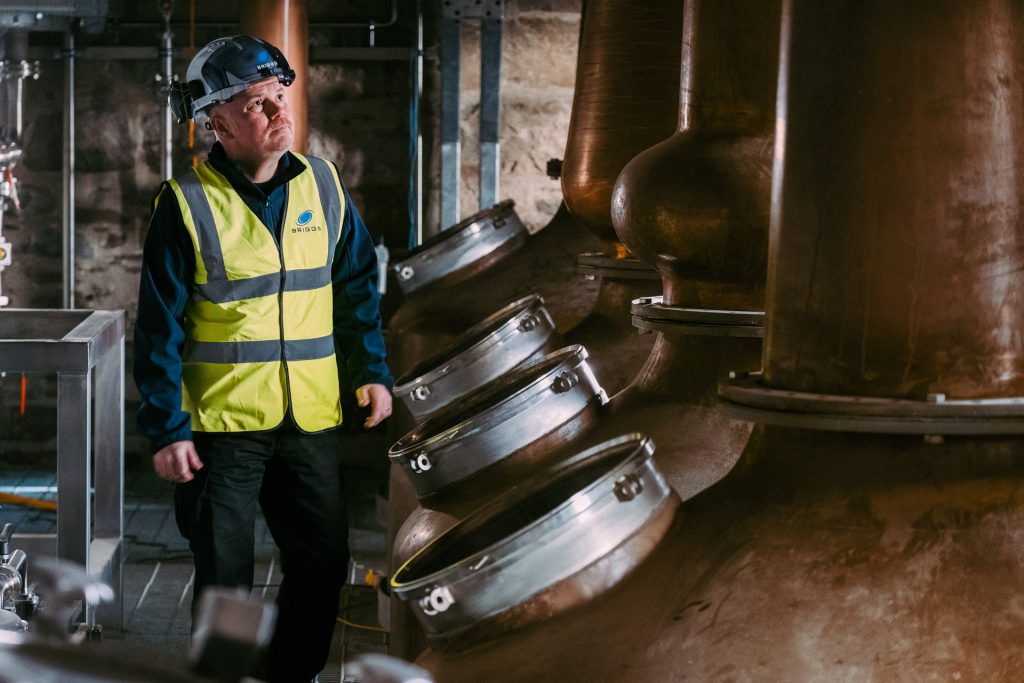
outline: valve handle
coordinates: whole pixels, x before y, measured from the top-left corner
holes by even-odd
[[[10,554],[9,549],[11,537],[12,537],[14,528],[13,523],[6,523],[0,531],[0,558],[5,558]]]

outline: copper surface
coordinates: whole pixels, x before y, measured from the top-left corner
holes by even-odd
[[[734,2],[687,1],[685,10],[679,118],[676,135],[634,157],[619,176],[612,197],[611,213],[616,232],[631,252],[654,266],[663,277],[665,304],[711,308],[762,310],[769,210],[780,7],[779,0],[738,0]]]
[[[295,127],[295,139],[292,150],[301,153],[306,152],[308,140],[308,50],[309,46],[308,29],[308,0],[247,0],[242,6],[240,14],[240,27],[242,33],[264,39],[279,48],[296,74],[296,79],[292,86],[286,89],[286,96]]]
[[[724,480],[684,504],[672,537],[629,580],[582,607],[548,614],[547,620],[463,655],[424,654],[419,661],[445,683],[536,681],[634,681],[719,680],[1015,680],[1024,659],[1024,618],[1017,607],[1022,579],[1018,537],[1024,524],[1024,454],[1017,439],[965,440],[932,446],[915,437],[832,434],[759,427],[739,464]]]
[[[754,424],[725,416],[718,403],[716,395],[718,383],[727,377],[731,370],[760,362],[762,346],[760,338],[748,338],[669,335],[658,333],[650,355],[640,372],[627,388],[613,396],[599,425],[583,442],[583,446],[593,445],[630,429],[648,434],[657,446],[654,457],[661,472],[683,500],[690,498],[719,480],[734,466],[747,442]]]
[[[657,281],[631,279],[602,276],[599,280],[599,287],[597,297],[587,317],[565,333],[567,343],[584,345],[590,354],[588,361],[605,390],[611,395],[626,387],[634,378],[647,359],[654,344],[655,336],[640,334],[631,322],[630,304],[636,298],[650,294],[658,285]]]
[[[787,29],[792,41],[783,61],[779,118],[786,137],[776,171],[764,381],[772,387],[825,393],[922,399],[934,392],[958,399],[1024,396],[1024,243],[1020,198],[1024,193],[1024,85],[1024,3],[1006,0],[938,0],[929,3],[851,2],[792,1]]]
[[[612,227],[610,209],[612,188],[621,169],[639,152],[671,135],[677,121],[683,2],[650,2],[646,0],[588,0],[584,4],[574,97],[561,180],[566,205],[572,214],[612,247],[618,240]]]

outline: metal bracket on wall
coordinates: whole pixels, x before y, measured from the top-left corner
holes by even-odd
[[[444,0],[443,5],[444,19],[501,19],[504,14],[504,0]]]
[[[500,155],[498,130],[500,109],[501,25],[504,12],[504,0],[444,0],[441,43],[442,100],[441,105],[441,221],[444,228],[457,224],[460,217],[459,194],[461,179],[459,127],[460,109],[459,92],[461,19],[481,20],[481,78],[479,208],[486,209],[498,202],[499,190]]]

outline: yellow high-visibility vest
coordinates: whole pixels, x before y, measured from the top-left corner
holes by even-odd
[[[182,408],[191,414],[192,430],[204,432],[266,431],[281,424],[290,406],[297,427],[310,433],[335,427],[342,423],[338,370],[333,337],[333,304],[331,270],[345,209],[340,181],[332,165],[320,158],[295,155],[307,168],[288,183],[286,209],[278,246],[269,230],[236,193],[226,178],[206,162],[169,182],[195,250],[195,278],[185,312],[186,341],[182,359]]]

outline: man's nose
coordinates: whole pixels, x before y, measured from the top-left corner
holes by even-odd
[[[287,101],[283,99],[280,101],[271,101],[269,105],[265,104],[264,109],[270,119],[275,118],[279,115],[285,113],[287,110]]]

